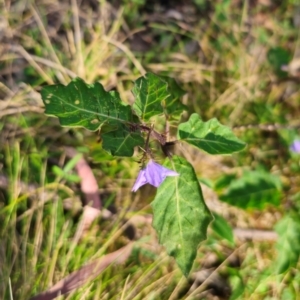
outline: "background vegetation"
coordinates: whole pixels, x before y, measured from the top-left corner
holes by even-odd
[[[296,1],[240,0],[213,1],[197,0],[173,1],[136,1],[74,0],[61,2],[53,0],[25,1],[2,1],[0,5],[0,202],[0,299],[27,299],[48,289],[74,271],[101,257],[106,264],[94,278],[73,286],[66,295],[58,299],[300,299],[299,255],[300,251],[300,156],[288,148],[299,135],[300,122],[299,67],[299,39],[300,11]],[[147,71],[174,77],[187,93],[182,99],[190,111],[181,118],[186,119],[190,113],[196,112],[205,120],[215,117],[223,124],[231,127],[247,145],[246,150],[231,156],[209,156],[204,153],[200,155],[190,147],[177,145],[174,151],[183,154],[195,167],[204,192],[204,199],[216,218],[208,232],[208,240],[201,244],[190,278],[186,279],[158,242],[151,225],[151,210],[150,205],[156,190],[148,186],[135,194],[130,191],[139,169],[138,158],[114,159],[102,150],[97,132],[62,128],[56,119],[45,117],[39,91],[43,85],[57,83],[66,84],[77,75],[89,83],[100,81],[107,90],[117,89],[125,102],[132,103],[132,81]],[[84,223],[86,210],[83,206],[86,196],[78,163],[82,162],[80,152],[84,155],[86,166],[96,179],[103,208],[91,225]],[[108,256],[124,246],[128,250],[119,263]]]

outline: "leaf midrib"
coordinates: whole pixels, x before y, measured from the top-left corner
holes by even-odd
[[[90,114],[94,116],[100,116],[104,118],[106,118],[106,120],[103,120],[102,123],[104,123],[107,119],[119,121],[125,123],[129,121],[119,118],[111,116],[97,112],[92,111],[75,105],[71,103],[67,102],[62,98],[56,95],[54,96],[66,105],[76,109],[78,111],[85,112]],[[52,114],[48,114],[46,115],[50,115]],[[54,116],[56,116],[55,114]],[[46,108],[47,110],[47,107]]]

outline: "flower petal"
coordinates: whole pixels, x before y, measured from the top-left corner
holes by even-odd
[[[291,148],[290,146],[291,151],[298,153],[300,153],[300,140],[295,140],[291,146]]]
[[[154,186],[157,187],[162,183],[165,178],[161,169],[162,166],[161,166],[153,161],[151,160],[150,160],[146,168],[146,175],[145,173],[148,183],[149,183]]]
[[[156,187],[157,187],[164,181],[167,176],[176,176],[180,175],[176,172],[166,168],[157,163],[152,160],[150,160],[146,168],[146,176],[147,182]]]
[[[139,174],[132,189],[133,192],[135,192],[142,186],[147,183],[148,183],[156,187],[157,187],[164,181],[167,176],[176,176],[180,175],[176,172],[172,170],[166,168],[157,163],[152,160],[150,160],[145,169],[140,170]]]
[[[147,183],[147,180],[145,175],[145,171],[143,168],[139,173],[137,178],[131,191],[135,192],[142,186]]]

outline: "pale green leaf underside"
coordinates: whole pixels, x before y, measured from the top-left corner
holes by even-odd
[[[163,165],[178,172],[181,176],[167,177],[165,181],[161,184],[157,191],[156,197],[152,203],[153,211],[153,226],[157,231],[160,243],[165,246],[169,255],[173,256],[185,276],[189,275],[200,242],[206,239],[206,233],[208,225],[212,219],[212,217],[203,199],[201,188],[198,182],[197,177],[192,166],[184,159],[175,155],[170,162],[169,160]]]
[[[276,246],[278,253],[277,257],[274,264],[275,274],[279,274],[287,271],[291,268],[296,267],[300,257],[300,224],[298,215],[293,216],[291,215],[286,215],[277,225],[276,223],[275,229],[278,234],[278,240]]]
[[[177,135],[179,140],[183,140],[188,143],[211,154],[227,154],[242,150],[245,146],[245,143],[238,139],[232,132],[229,128],[225,126],[220,124],[216,118],[212,119],[204,123],[200,118],[198,114],[194,113],[190,117],[188,121],[179,125]]]

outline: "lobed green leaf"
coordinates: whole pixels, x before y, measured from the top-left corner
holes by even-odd
[[[190,117],[188,121],[179,125],[178,130],[177,136],[179,140],[182,140],[190,144],[211,154],[227,154],[242,150],[245,146],[245,143],[238,139],[232,132],[229,128],[225,126],[220,124],[216,118],[212,119],[204,123],[200,118],[198,114],[194,113]]]
[[[118,156],[132,156],[134,151],[134,147],[138,145],[143,145],[143,138],[140,132],[131,132],[125,124],[129,122],[139,123],[138,118],[132,114],[131,107],[122,102],[118,93],[114,91],[108,92],[104,90],[103,86],[99,83],[87,84],[81,78],[76,78],[66,86],[60,84],[47,86],[42,89],[41,93],[45,106],[45,114],[58,117],[62,126],[83,127],[93,131],[101,128],[101,135],[103,142],[103,148],[112,154]]]
[[[171,177],[167,177],[158,189],[155,199],[152,203],[153,211],[153,226],[157,231],[160,243],[165,246],[169,255],[173,256],[185,276],[188,276],[197,252],[198,247],[200,242],[206,239],[206,231],[212,217],[204,201],[200,185],[199,184],[194,169],[191,164],[181,157],[174,156],[172,161],[166,160],[165,166],[179,173],[179,176]]]
[[[242,177],[236,180],[231,181],[230,185],[225,193],[219,197],[221,200],[235,206],[245,209],[257,209],[262,210],[268,205],[279,206],[282,195],[281,190],[281,185],[279,179],[275,176],[265,172],[261,171],[252,171],[244,173]]]
[[[100,83],[86,84],[81,78],[76,78],[70,82],[67,86],[60,84],[46,86],[41,90],[42,99],[45,105],[45,114],[48,115],[58,117],[62,126],[79,127],[83,127],[93,131],[98,129],[105,124],[107,128],[109,126],[112,130],[118,128],[120,122],[130,122],[133,117],[130,106],[122,102],[118,93],[114,91],[107,92]]]

